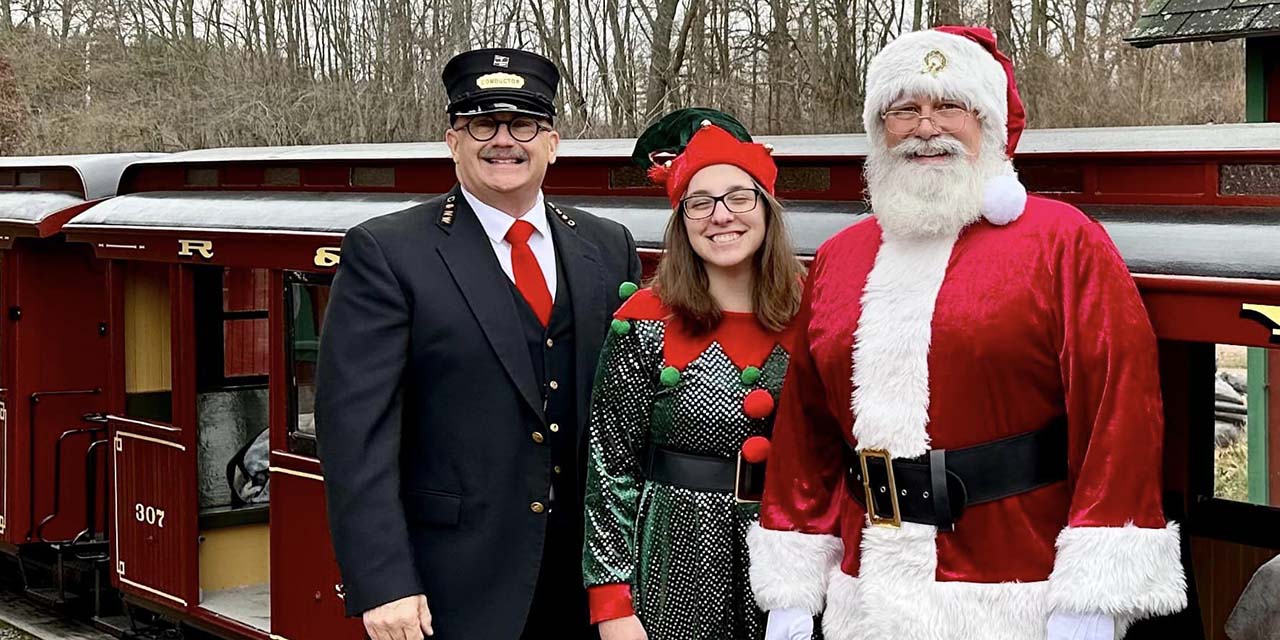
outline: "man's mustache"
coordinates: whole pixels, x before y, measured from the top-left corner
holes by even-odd
[[[519,148],[499,149],[486,147],[480,151],[479,158],[487,160],[500,160],[505,159],[528,160],[528,154]]]
[[[946,153],[958,156],[963,156],[967,154],[967,150],[961,142],[949,136],[938,136],[927,140],[913,137],[907,138],[891,149],[894,154],[904,157],[908,157],[916,155],[935,155],[941,153]]]

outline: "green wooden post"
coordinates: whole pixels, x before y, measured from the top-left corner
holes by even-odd
[[[1250,122],[1264,122],[1267,108],[1266,99],[1266,88],[1267,54],[1274,49],[1274,43],[1272,38],[1246,38],[1245,43],[1246,108],[1245,121]]]
[[[1257,504],[1268,504],[1268,441],[1269,409],[1267,399],[1267,387],[1269,374],[1266,349],[1249,348],[1247,358],[1248,394],[1248,438],[1247,463],[1248,501]],[[1268,54],[1277,53],[1279,38],[1246,38],[1245,49],[1246,75],[1246,121],[1251,122],[1262,122],[1266,120],[1267,106],[1267,94],[1266,79],[1269,66],[1276,63],[1268,60]]]
[[[1267,349],[1259,348],[1249,348],[1247,355],[1248,378],[1247,399],[1248,424],[1247,431],[1247,467],[1248,501],[1254,504],[1269,504],[1268,484],[1268,440],[1269,410],[1267,398],[1268,380],[1269,374]]]

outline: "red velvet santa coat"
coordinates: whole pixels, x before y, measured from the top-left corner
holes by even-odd
[[[750,534],[752,587],[762,609],[800,608],[823,613],[826,639],[1043,639],[1047,618],[1053,610],[1113,614],[1123,626],[1133,619],[1180,610],[1186,604],[1177,525],[1164,521],[1160,499],[1162,422],[1155,336],[1129,271],[1101,226],[1067,204],[1032,196],[1020,218],[1005,227],[979,220],[954,237],[886,240],[874,217],[846,229],[820,248],[812,268],[797,326],[803,328],[780,401],[760,523]],[[899,529],[870,526],[842,480],[842,447],[887,449],[894,457],[915,457],[933,448],[958,449],[1038,429],[1064,414],[1069,421],[1069,480],[965,510],[953,533],[907,522]]]

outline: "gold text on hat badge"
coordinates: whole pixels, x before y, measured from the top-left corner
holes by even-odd
[[[522,88],[525,84],[525,79],[517,74],[501,73],[492,73],[481,76],[476,81],[477,86],[482,89],[507,88]]]
[[[919,72],[923,74],[927,73],[935,78],[946,68],[948,61],[945,55],[939,50],[934,49],[928,52],[925,56],[923,62],[923,69]]]

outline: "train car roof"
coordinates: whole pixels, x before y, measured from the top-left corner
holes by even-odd
[[[285,191],[158,191],[122,195],[104,202],[78,215],[65,225],[65,229],[133,229],[301,234],[316,235],[342,235],[348,229],[368,219],[401,211],[426,202],[436,196],[427,194]]]
[[[60,191],[0,191],[0,224],[29,225],[37,224],[56,213],[85,202],[79,195]]]
[[[1194,125],[1053,129],[1030,130],[1024,133],[1018,148],[1019,156],[1085,153],[1146,154],[1272,151],[1280,147],[1280,123]],[[355,144],[302,146],[205,149],[176,153],[141,161],[136,164],[175,164],[338,161],[362,162],[445,159],[449,152],[443,142]],[[867,151],[866,134],[760,136],[758,141],[774,144],[774,156],[802,158],[864,157]],[[629,158],[635,139],[576,139],[563,141],[558,155],[562,158]]]
[[[431,195],[337,193],[191,191],[130,194],[114,198],[77,216],[65,229],[129,232],[135,230],[185,232],[198,231],[258,234],[341,235],[351,227],[373,217],[407,209],[431,199]],[[1103,223],[1134,273],[1280,280],[1280,225],[1268,208],[1134,205],[1085,205],[1080,208]],[[558,204],[577,207],[628,226],[640,247],[660,248],[669,208],[664,199],[653,197],[590,197],[558,196],[551,199]],[[786,204],[791,234],[799,252],[810,256],[829,237],[867,215],[862,202],[796,201]]]
[[[130,164],[164,155],[147,153],[65,155],[0,157],[0,208],[0,248],[11,248],[14,236],[46,237],[58,232],[73,215],[103,199],[115,195],[124,171]],[[34,179],[27,180],[32,173]]]
[[[121,153],[113,154],[57,155],[0,157],[0,169],[22,170],[51,169],[65,168],[73,170],[79,177],[83,190],[84,200],[93,200],[115,195],[122,173],[130,164],[163,158],[167,154],[155,153]]]

